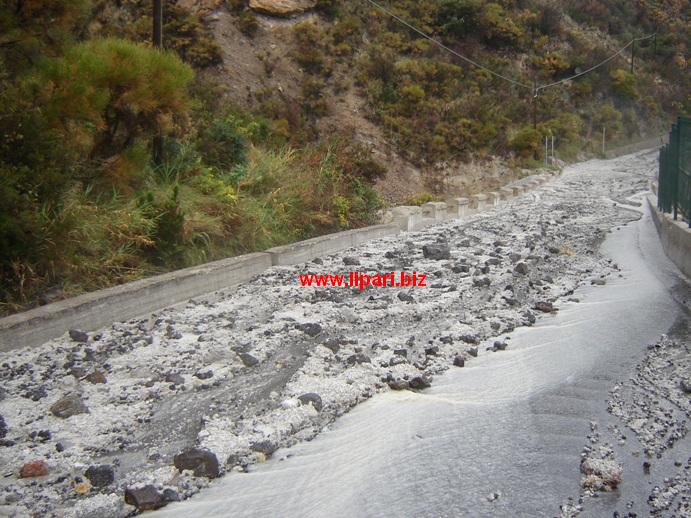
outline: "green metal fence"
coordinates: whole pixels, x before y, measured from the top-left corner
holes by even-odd
[[[679,117],[677,123],[673,125],[668,144],[661,148],[659,160],[658,197],[658,207],[661,211],[673,214],[675,220],[681,215],[691,225],[691,118]]]

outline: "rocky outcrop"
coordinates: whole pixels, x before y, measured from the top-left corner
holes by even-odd
[[[316,7],[316,0],[250,0],[249,7],[258,12],[275,16],[279,16],[283,17],[301,13]]]

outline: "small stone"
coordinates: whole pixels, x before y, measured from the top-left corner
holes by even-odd
[[[85,473],[85,477],[89,480],[92,486],[97,487],[104,487],[113,483],[115,479],[115,475],[114,468],[110,465],[105,464],[101,465],[93,465],[88,468]]]
[[[203,371],[205,370],[201,370],[195,373],[194,376],[200,380],[204,380],[212,378],[214,375],[213,371],[209,369],[210,370]]]
[[[80,330],[72,329],[67,332],[68,333],[71,339],[76,342],[84,343],[88,342],[89,336],[86,332]]]
[[[450,248],[446,245],[438,245],[426,245],[422,247],[423,255],[426,259],[437,260],[445,260],[451,258]]]
[[[2,439],[6,437],[8,430],[8,428],[4,418],[1,414],[0,416],[0,439]]]
[[[162,494],[152,485],[148,485],[141,488],[127,488],[125,492],[125,500],[127,504],[135,506],[140,511],[155,510],[165,506],[167,503],[164,499]]]
[[[303,405],[306,405],[311,403],[314,408],[319,412],[322,410],[323,406],[322,400],[319,394],[315,393],[306,393],[299,396],[298,398]]]
[[[216,455],[212,452],[208,450],[197,448],[192,448],[174,456],[174,465],[179,471],[188,470],[193,471],[194,475],[198,477],[216,478],[220,475],[219,464]]]
[[[407,381],[403,380],[393,380],[388,382],[388,386],[393,390],[397,391],[406,390],[410,388],[409,384]]]
[[[682,379],[680,382],[680,388],[687,394],[691,393],[691,380],[689,379]]]
[[[85,376],[85,380],[93,384],[106,384],[107,380],[103,372],[99,371],[95,371]]]
[[[253,367],[259,364],[259,360],[255,357],[248,353],[239,353],[239,356],[241,360],[246,367]]]
[[[20,471],[20,478],[28,478],[39,477],[48,475],[49,471],[47,464],[42,460],[34,460],[23,465]]]
[[[514,272],[518,273],[519,274],[524,275],[528,274],[529,270],[528,266],[525,263],[521,262],[514,267]]]
[[[602,286],[606,284],[606,281],[603,279],[595,279],[591,280],[591,285],[597,285]]]
[[[371,363],[371,359],[366,355],[362,353],[357,353],[348,357],[346,361],[348,365],[352,365],[366,363]]]
[[[397,298],[402,301],[405,302],[411,303],[415,302],[415,300],[413,296],[408,293],[402,291],[397,294]]]
[[[465,358],[461,355],[456,355],[453,362],[453,365],[457,367],[464,367],[465,365]]]
[[[544,313],[549,313],[555,310],[554,309],[552,302],[540,301],[535,304],[534,309],[535,309]]]
[[[460,264],[458,265],[454,265],[452,268],[452,272],[457,273],[467,273],[470,271],[470,267],[468,265]]]
[[[68,418],[74,415],[85,413],[89,413],[89,410],[77,394],[70,394],[59,400],[50,407],[51,413],[57,417],[62,418]]]
[[[423,375],[424,376],[417,376],[413,378],[409,381],[409,387],[415,390],[420,390],[431,387],[431,381],[428,377]]]
[[[261,440],[263,441],[258,441],[252,444],[250,447],[251,450],[256,452],[261,453],[267,457],[271,455],[278,449],[278,445],[274,442],[270,440]]]
[[[482,276],[484,277],[477,277],[473,278],[473,285],[477,287],[487,287],[491,285],[491,279],[490,281],[489,277],[486,277]]]
[[[478,348],[476,347],[471,347],[473,348],[469,348],[466,352],[470,355],[474,357],[477,357],[478,355]]]
[[[434,356],[438,355],[439,351],[439,347],[435,346],[431,346],[433,347],[426,348],[425,351],[425,355],[428,356]]]
[[[327,348],[330,349],[335,355],[340,349],[340,340],[337,338],[328,338],[322,345]]]
[[[496,351],[502,351],[506,350],[507,346],[508,345],[504,342],[499,341],[495,341],[493,345],[493,350]]]
[[[316,323],[307,323],[301,324],[295,326],[306,334],[311,337],[315,337],[322,332],[322,326]]]
[[[350,266],[354,266],[362,264],[358,261],[360,260],[356,258],[351,256],[347,256],[342,259],[344,265]]]

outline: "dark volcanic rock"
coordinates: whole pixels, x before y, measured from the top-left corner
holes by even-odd
[[[125,500],[127,504],[135,506],[138,510],[142,511],[155,510],[165,506],[167,503],[162,494],[152,485],[148,485],[141,488],[127,488],[125,492]]]
[[[471,347],[473,348],[469,348],[466,352],[470,355],[474,357],[477,357],[478,355],[478,348],[476,347]]]
[[[356,258],[351,256],[347,256],[342,259],[344,265],[352,266],[359,265],[360,265],[360,261]]]
[[[346,361],[348,365],[352,365],[366,363],[371,363],[371,359],[366,355],[362,353],[357,353],[348,357]]]
[[[85,473],[85,476],[94,487],[104,487],[113,483],[115,479],[115,473],[113,467],[107,464],[101,465],[93,465],[88,468]]]
[[[399,391],[402,390],[406,390],[410,388],[409,384],[407,381],[403,380],[393,380],[388,382],[388,386],[393,390]]]
[[[0,417],[0,439],[2,439],[6,437],[8,430],[8,428],[5,421],[3,416],[1,414]]]
[[[263,440],[252,444],[250,448],[253,451],[261,453],[268,457],[274,453],[278,448],[277,444],[270,440]]]
[[[436,244],[434,245],[425,245],[422,250],[425,258],[435,260],[443,260],[451,258],[450,249],[447,245]]]
[[[429,388],[431,385],[431,381],[428,377],[423,375],[424,376],[417,376],[413,378],[409,381],[409,385],[411,389],[418,390]]]
[[[323,406],[322,400],[319,394],[315,393],[306,393],[298,397],[302,404],[305,405],[311,403],[318,412],[322,410]]]
[[[321,333],[322,329],[321,325],[314,323],[306,323],[304,324],[298,324],[296,327],[311,337],[315,337]]]
[[[82,330],[71,329],[68,333],[71,339],[76,342],[84,343],[88,342],[89,336],[86,332],[80,331]]]
[[[544,313],[549,313],[555,310],[554,309],[552,302],[540,301],[535,304],[534,309],[535,309]]]
[[[174,464],[177,469],[181,471],[186,470],[192,470],[195,476],[200,477],[216,478],[220,475],[219,464],[216,455],[211,451],[198,448],[192,448],[174,456]]]
[[[519,274],[524,275],[528,274],[529,270],[528,266],[525,263],[521,262],[515,266],[514,271],[515,272]]]
[[[459,367],[464,367],[465,365],[465,360],[463,356],[461,355],[457,355],[454,359],[453,364],[454,366]]]
[[[412,295],[403,291],[402,291],[397,294],[398,299],[404,302],[408,302],[411,303],[415,302],[415,300]]]
[[[404,364],[408,363],[408,360],[403,356],[394,354],[390,360],[389,361],[388,365],[391,367],[402,364]]]
[[[198,371],[193,375],[197,378],[201,380],[204,380],[212,378],[214,374],[212,370],[208,369],[210,370],[202,370]]]
[[[51,413],[57,417],[62,418],[68,418],[74,415],[90,412],[89,410],[78,395],[74,394],[71,394],[64,397],[52,405],[50,408]]]
[[[328,338],[322,345],[325,347],[329,349],[335,354],[340,350],[340,346],[341,340],[337,338]]]
[[[246,367],[253,367],[259,364],[259,360],[255,357],[248,353],[242,352],[244,353],[239,353],[239,356],[241,360]]]

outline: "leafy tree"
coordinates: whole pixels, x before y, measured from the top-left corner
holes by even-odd
[[[152,49],[139,44],[117,39],[91,40],[72,47],[63,57],[43,62],[40,69],[33,79],[47,121],[63,135],[66,141],[78,147],[93,159],[103,160],[118,155],[133,145],[138,138],[151,136],[161,128],[168,133],[183,124],[188,107],[187,87],[193,76],[193,71],[174,54]]]

